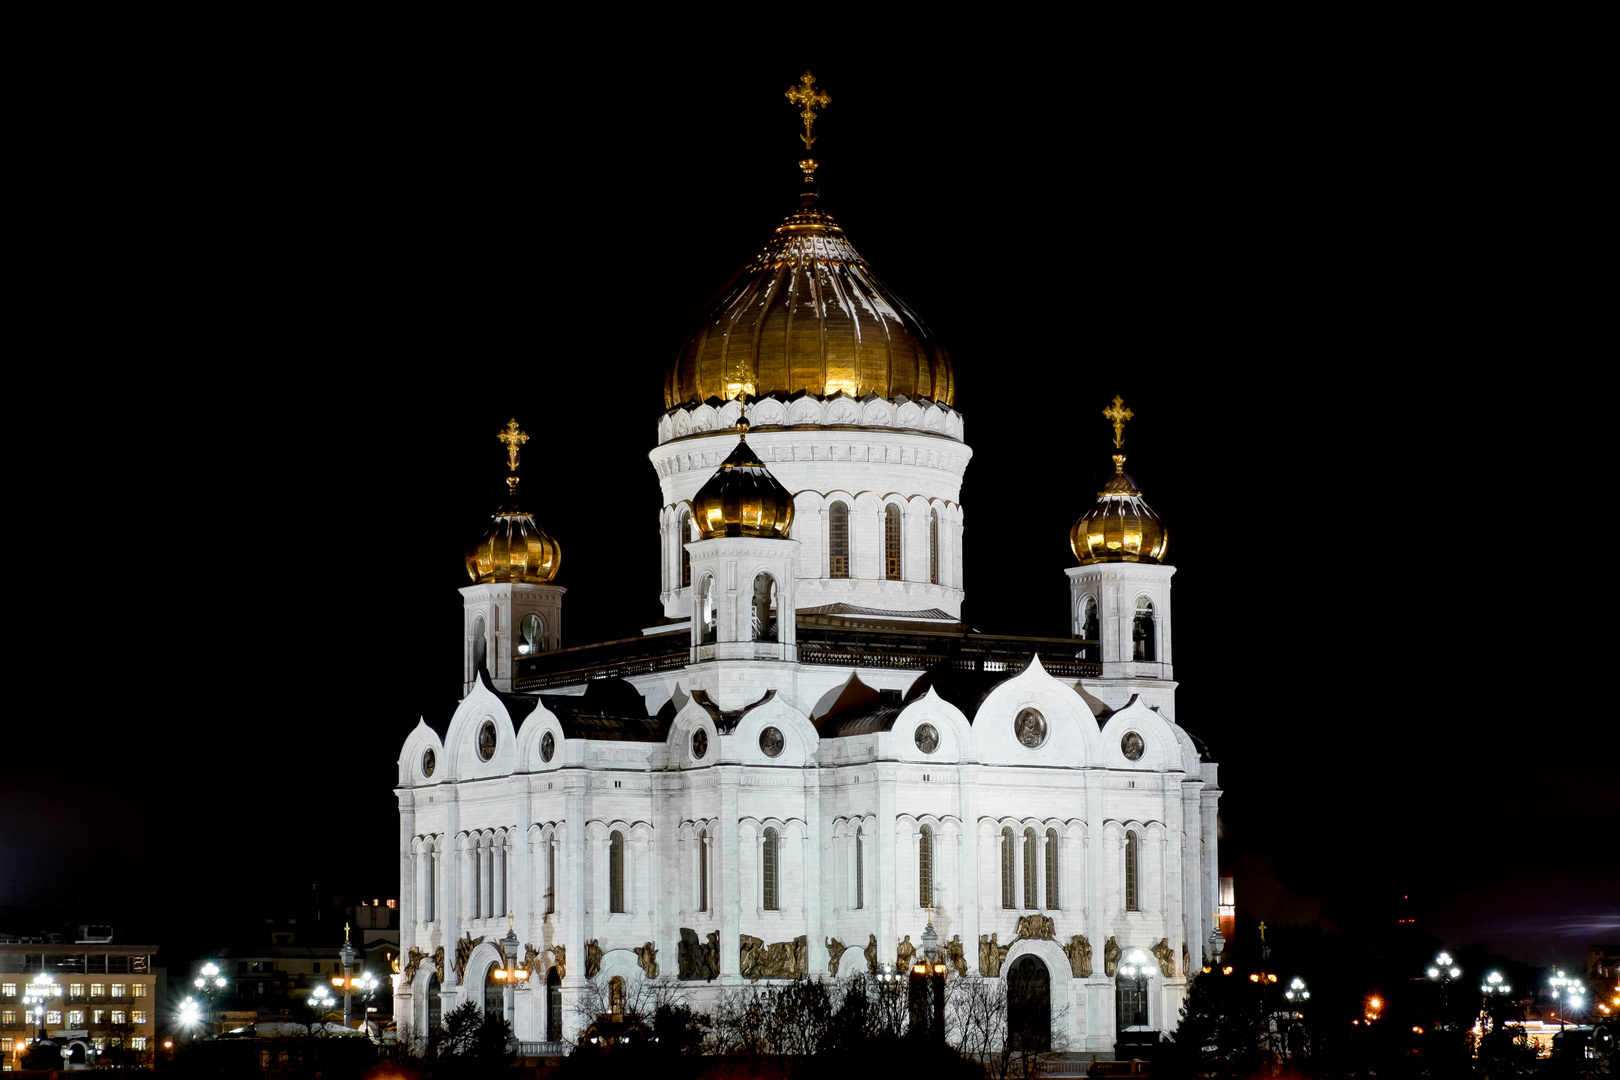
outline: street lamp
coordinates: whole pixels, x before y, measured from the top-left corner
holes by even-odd
[[[25,987],[25,993],[22,999],[25,1017],[31,1007],[36,1013],[37,1041],[46,1038],[45,1024],[45,1006],[48,999],[61,996],[61,987],[55,983],[50,975],[42,971]]]
[[[492,973],[494,978],[503,984],[504,1016],[508,1023],[515,1023],[515,991],[519,983],[528,981],[531,971],[518,966],[518,954],[519,940],[515,932],[515,916],[509,911],[509,930],[501,942],[502,953],[505,960],[505,966],[497,969]]]
[[[1493,970],[1487,974],[1480,987],[1484,1000],[1484,1011],[1490,1028],[1494,1029],[1498,1018],[1491,1002],[1501,1000],[1513,990],[1511,986],[1500,972]]]
[[[1556,969],[1554,976],[1549,979],[1549,983],[1552,988],[1552,997],[1556,1005],[1562,997],[1569,1004],[1559,1009],[1560,1031],[1564,1028],[1566,1012],[1579,1011],[1584,1005],[1585,989],[1580,980],[1573,977],[1566,977],[1561,969]]]
[[[379,984],[375,977],[368,973],[352,974],[356,951],[349,939],[350,925],[345,923],[345,941],[340,950],[340,955],[342,974],[332,978],[332,984],[343,992],[343,1023],[345,1028],[350,1027],[351,999],[354,993],[361,993],[363,1003],[369,1001]]]
[[[223,991],[229,981],[222,975],[220,967],[210,961],[202,966],[197,977],[193,981],[193,985],[204,998],[208,1013],[211,1017],[215,997]]]
[[[1441,1025],[1446,1026],[1449,1013],[1449,985],[1461,976],[1461,969],[1455,965],[1454,960],[1448,952],[1442,950],[1437,956],[1433,965],[1428,968],[1426,973],[1429,979],[1438,983],[1441,995]]]
[[[316,1021],[324,1025],[324,1017],[331,1012],[335,1005],[335,1000],[325,984],[317,984],[311,991],[307,999],[307,1004],[316,1017]]]
[[[200,1022],[200,1008],[196,1000],[188,996],[184,999],[179,1008],[177,1018],[181,1026],[192,1031],[194,1037],[196,1028]]]

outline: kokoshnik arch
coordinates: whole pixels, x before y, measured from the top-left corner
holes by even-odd
[[[959,622],[964,594],[962,477],[972,455],[956,405],[952,359],[923,322],[883,284],[818,200],[811,122],[829,100],[807,74],[790,93],[805,119],[802,197],[735,284],[701,320],[668,370],[651,460],[658,479],[662,622],[606,644],[563,647],[560,545],[520,506],[517,476],[526,435],[515,420],[502,432],[511,496],[465,559],[463,702],[441,725],[418,724],[399,756],[402,964],[396,1010],[419,1031],[465,1000],[500,1009],[501,937],[515,935],[529,979],[511,994],[515,1033],[527,1043],[572,1041],[592,982],[610,996],[644,978],[679,979],[700,1008],[731,986],[908,962],[931,917],[956,978],[1012,980],[1071,1049],[1108,1050],[1121,1029],[1173,1027],[1191,965],[1204,962],[1217,908],[1216,767],[1176,718],[1168,532],[1124,468],[1123,431],[1132,414],[1117,397],[1104,413],[1114,432],[1114,473],[1070,533],[1077,564],[1067,570],[1072,636],[1052,639],[977,635]]]

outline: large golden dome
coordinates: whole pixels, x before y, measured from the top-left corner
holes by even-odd
[[[815,194],[809,194],[800,209],[783,220],[758,256],[737,274],[689,337],[665,377],[665,407],[747,395],[755,397],[796,394],[904,397],[954,405],[954,379],[951,358],[919,318],[879,280],[832,216],[817,207]]]
[[[1113,455],[1115,471],[1098,495],[1098,502],[1071,528],[1071,549],[1082,565],[1100,562],[1163,562],[1167,551],[1168,531],[1160,517],[1143,498],[1133,479],[1124,470],[1125,455],[1117,453]]]
[[[701,539],[720,537],[759,537],[777,539],[789,539],[794,511],[792,495],[768,470],[746,442],[747,420],[742,418],[738,423],[739,444],[692,499],[692,518]]]
[[[532,514],[519,509],[517,502],[519,451],[528,438],[513,418],[497,437],[508,448],[508,501],[492,515],[491,523],[480,539],[468,548],[465,560],[466,569],[474,583],[509,583],[550,584],[560,569],[560,545],[534,519]]]

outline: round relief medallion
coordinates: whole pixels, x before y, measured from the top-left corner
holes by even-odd
[[[933,754],[938,747],[939,739],[937,730],[933,725],[925,723],[917,728],[914,736],[917,747],[925,754]]]
[[[1015,734],[1021,744],[1028,748],[1034,749],[1043,745],[1047,737],[1047,724],[1042,714],[1037,709],[1027,708],[1019,712],[1015,720]]]
[[[497,737],[495,726],[492,720],[485,720],[479,730],[477,747],[480,758],[485,761],[489,761],[492,757],[496,747]]]
[[[422,759],[422,773],[424,777],[432,777],[436,766],[436,757],[433,749],[428,749],[424,751]]]
[[[552,760],[555,750],[555,740],[552,732],[546,731],[542,738],[540,750],[543,761],[548,763]]]
[[[693,733],[691,740],[691,746],[692,754],[695,759],[702,759],[706,754],[708,743],[706,730],[700,728]]]
[[[785,745],[784,737],[778,728],[771,726],[762,730],[759,740],[760,749],[767,756],[773,758],[780,755]]]
[[[1138,732],[1130,731],[1121,738],[1121,748],[1124,755],[1128,760],[1135,761],[1142,757],[1145,749],[1145,742]]]

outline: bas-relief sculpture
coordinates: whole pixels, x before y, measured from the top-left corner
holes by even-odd
[[[554,955],[554,965],[557,971],[559,979],[566,978],[566,946],[559,944],[552,947],[552,951]]]
[[[1104,974],[1111,978],[1115,976],[1122,953],[1122,950],[1114,936],[1110,936],[1105,943],[1104,956]]]
[[[454,965],[458,983],[464,982],[466,965],[473,951],[485,939],[482,935],[475,939],[471,937],[469,930],[456,944],[456,949]]]
[[[598,939],[590,939],[585,944],[586,953],[585,968],[585,975],[587,979],[594,978],[599,973],[603,956],[603,951],[600,946]]]
[[[875,934],[869,934],[869,944],[862,950],[867,963],[869,973],[876,974],[878,970],[877,945]]]
[[[981,934],[979,965],[981,975],[996,977],[1000,975],[1002,965],[1012,944],[1011,942],[1005,945],[998,944],[996,932],[986,936]]]
[[[827,937],[826,944],[829,958],[828,969],[829,975],[836,977],[838,972],[838,967],[842,954],[849,948],[836,938]]]
[[[1157,960],[1163,975],[1168,978],[1175,976],[1175,965],[1173,953],[1166,938],[1161,938],[1160,942],[1152,946],[1151,952]]]
[[[897,946],[897,971],[907,971],[911,966],[916,950],[907,933]]]
[[[718,946],[718,931],[710,931],[706,944],[700,941],[695,930],[684,926],[680,930],[680,941],[677,954],[678,977],[683,980],[713,980],[719,973]]]
[[[968,972],[968,965],[965,958],[964,947],[959,934],[955,934],[947,945],[947,952],[950,962],[959,976],[966,976]]]
[[[445,978],[445,958],[443,946],[437,946],[434,951],[431,957],[435,972],[441,981]]]
[[[413,982],[417,970],[426,955],[421,949],[414,946],[410,948],[404,968],[404,982],[408,984]]]
[[[1022,938],[1049,940],[1053,940],[1055,936],[1055,924],[1051,917],[1038,913],[1019,917],[1017,921],[1017,928],[1015,939]]]
[[[657,979],[659,972],[659,967],[656,960],[657,950],[653,942],[649,941],[643,946],[634,948],[638,963],[648,978]]]
[[[1069,960],[1073,977],[1081,979],[1092,975],[1092,950],[1086,938],[1081,935],[1074,935],[1068,943],[1064,945],[1063,949]]]
[[[541,951],[533,945],[525,943],[524,952],[522,964],[522,968],[530,972],[532,976],[536,969],[536,962],[541,955]]]
[[[777,942],[766,946],[762,939],[743,933],[740,937],[739,968],[742,976],[751,980],[762,978],[775,978],[788,979],[807,976],[808,951],[806,935],[800,935],[791,942]]]
[[[1182,971],[1183,975],[1191,975],[1189,953],[1187,944],[1184,940],[1181,945],[1182,963]]]

